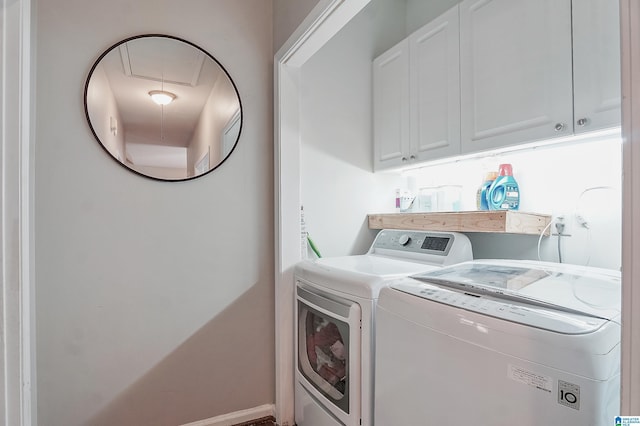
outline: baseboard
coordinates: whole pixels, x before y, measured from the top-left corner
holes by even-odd
[[[266,404],[261,406],[222,415],[181,425],[182,426],[231,426],[270,416],[275,416],[275,406],[272,404]]]

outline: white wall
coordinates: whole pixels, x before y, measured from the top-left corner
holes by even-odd
[[[368,229],[366,213],[392,211],[394,207],[385,205],[384,195],[392,192],[401,180],[396,176],[372,173],[372,91],[371,58],[381,45],[394,45],[390,40],[397,32],[397,22],[404,29],[404,9],[396,10],[397,1],[375,1],[368,6],[304,65],[300,74],[301,90],[301,199],[304,207],[307,230],[324,257],[361,253],[366,251],[376,233]],[[396,21],[384,17],[397,17]]]
[[[223,155],[223,132],[227,124],[240,107],[234,88],[229,82],[225,75],[220,72],[216,81],[202,110],[187,150],[187,171],[189,176],[194,176],[194,166],[209,152],[209,164],[214,167],[224,160]]]
[[[405,0],[407,5],[406,23],[407,35],[415,31],[462,1],[463,0],[432,0],[428,1],[420,0]]]
[[[373,0],[365,9],[303,66],[300,78],[302,91],[301,109],[301,198],[304,206],[308,232],[324,256],[359,254],[365,252],[377,232],[368,230],[366,214],[394,211],[394,205],[388,202],[403,181],[399,175],[372,173],[372,89],[371,60],[407,36],[408,26],[437,16],[431,6],[426,7],[419,1],[395,0]],[[432,5],[437,10],[445,10],[455,4],[455,0],[442,0]]]
[[[273,250],[272,47],[272,2],[260,0],[179,1],[159,0],[88,2],[80,0],[37,1],[37,138],[35,144],[35,240],[37,308],[38,417],[40,426],[103,425],[175,425],[274,402]],[[86,76],[99,53],[125,37],[147,33],[162,33],[184,38],[207,50],[223,64],[237,84],[243,104],[245,124],[238,146],[226,163],[212,174],[189,182],[169,183],[143,178],[117,165],[95,141],[84,118],[82,95]]]
[[[442,185],[458,185],[462,187],[461,210],[476,210],[476,191],[488,171],[497,171],[500,163],[510,163],[521,192],[520,210],[564,217],[566,236],[560,239],[562,262],[616,269],[621,267],[621,205],[622,162],[621,139],[617,136],[609,136],[593,140],[508,153],[498,154],[425,167],[404,173],[404,184],[414,192],[422,187],[436,187]],[[538,236],[501,235],[476,233],[469,235],[473,245],[475,258],[498,258],[538,260]],[[559,262],[557,243],[557,237],[544,237],[541,241],[540,260]],[[575,217],[582,217],[587,223],[588,228],[583,227]]]
[[[458,0],[443,0],[427,5],[417,0],[375,0],[301,68],[301,196],[304,207],[307,230],[324,256],[364,253],[376,234],[367,227],[366,214],[394,211],[395,187],[417,189],[421,187],[454,184],[463,186],[463,209],[475,210],[475,193],[487,170],[496,170],[501,162],[512,162],[522,193],[522,210],[565,216],[567,237],[561,239],[563,262],[619,269],[621,254],[621,149],[619,140],[576,144],[455,162],[402,174],[372,173],[371,60],[424,23],[456,4]],[[477,258],[503,258],[538,259],[537,236],[478,234],[469,234]],[[540,259],[558,261],[556,237],[541,239]],[[580,226],[575,219],[576,211],[589,219],[589,229]]]
[[[115,157],[124,160],[125,156],[124,141],[124,132],[121,125],[122,121],[116,100],[103,67],[97,67],[94,71],[92,83],[88,88],[86,97],[87,110],[92,112],[91,117],[93,129],[105,148]],[[112,125],[118,130],[112,132]]]

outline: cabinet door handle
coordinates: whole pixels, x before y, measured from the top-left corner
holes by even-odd
[[[576,121],[577,125],[582,127],[586,125],[588,123],[588,119],[586,118],[581,118]]]
[[[416,158],[416,156],[412,154],[410,157],[411,160],[415,160]]]
[[[407,157],[403,157],[400,159],[404,162],[407,162],[408,161]]]
[[[559,132],[565,129],[566,125],[563,123],[557,123],[554,128],[556,132]]]

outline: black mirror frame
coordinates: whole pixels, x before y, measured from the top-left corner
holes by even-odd
[[[86,78],[84,90],[83,101],[86,120],[94,137],[102,149],[116,162],[127,170],[143,177],[157,181],[168,182],[183,182],[193,180],[207,175],[220,167],[232,154],[235,150],[241,137],[244,124],[244,112],[241,98],[237,86],[224,66],[214,57],[208,52],[197,45],[184,39],[174,36],[163,34],[141,34],[124,39],[114,44],[105,50],[94,62]],[[218,65],[227,77],[231,83],[238,99],[240,115],[240,125],[237,138],[233,146],[227,155],[216,165],[205,172],[195,176],[177,179],[166,179],[145,174],[128,166],[122,161],[118,160],[107,148],[102,142],[98,136],[91,122],[88,108],[87,99],[89,84],[95,70],[105,56],[121,45],[133,40],[152,37],[165,38],[175,40],[189,45],[203,53]]]

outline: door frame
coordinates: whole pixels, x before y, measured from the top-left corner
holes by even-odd
[[[37,424],[36,415],[35,357],[34,307],[32,239],[33,219],[31,212],[33,188],[33,152],[31,142],[32,127],[35,122],[32,118],[32,70],[31,65],[32,51],[32,9],[31,0],[2,0],[0,26],[3,42],[0,57],[0,66],[3,83],[0,87],[0,102],[2,160],[0,164],[1,198],[1,224],[0,229],[1,247],[2,297],[3,303],[0,307],[2,331],[4,343],[0,355],[2,366],[0,370],[0,418],[8,425],[32,426]]]
[[[621,28],[621,43],[622,105],[623,166],[622,253],[622,331],[621,388],[621,415],[640,415],[640,218],[640,163],[640,41],[640,2],[633,0],[620,0]]]
[[[276,387],[275,402],[276,422],[282,426],[294,426],[294,338],[295,326],[294,322],[295,290],[293,267],[301,259],[300,240],[300,112],[299,108],[301,67],[371,0],[319,0],[319,2],[274,56],[274,211],[275,258],[275,327]]]

